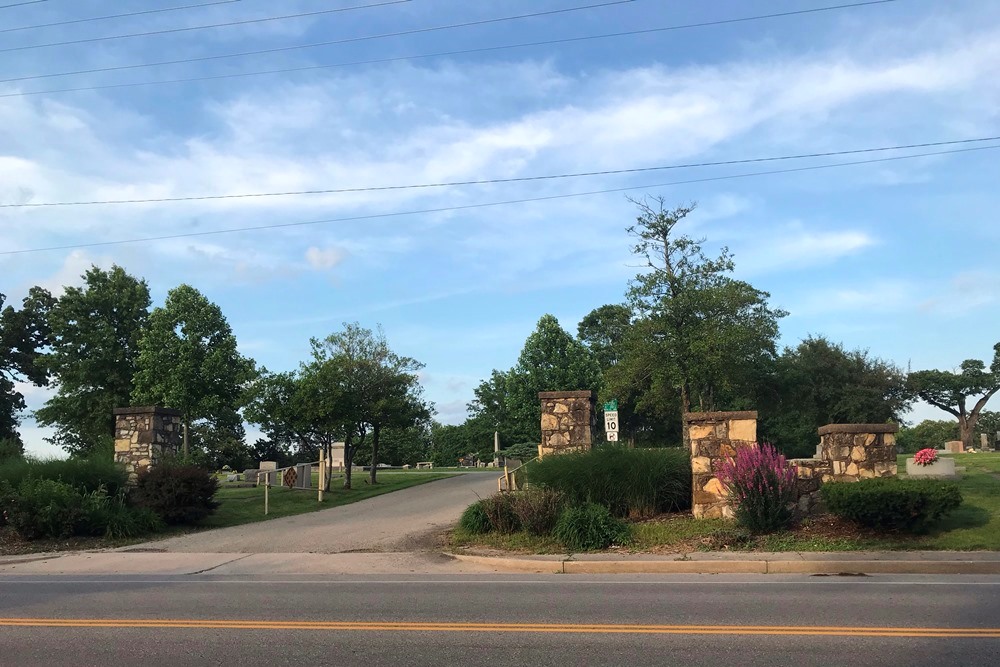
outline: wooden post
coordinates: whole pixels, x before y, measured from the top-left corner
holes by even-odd
[[[264,514],[268,516],[269,510],[269,496],[270,482],[270,478],[271,477],[267,476],[265,484],[265,503]]]
[[[319,468],[318,495],[318,502],[323,502],[323,495],[325,488],[325,466],[326,462],[325,451],[325,447],[320,447]]]

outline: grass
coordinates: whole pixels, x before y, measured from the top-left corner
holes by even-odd
[[[926,535],[918,535],[877,533],[831,517],[820,517],[805,521],[798,529],[759,536],[751,536],[730,520],[696,520],[689,514],[665,514],[652,520],[631,524],[633,539],[630,550],[655,553],[728,550],[735,551],[803,551],[807,552],[875,550],[1000,550],[1000,453],[954,454],[957,466],[966,467],[957,483],[963,495],[963,504]],[[521,533],[510,535],[468,535],[457,529],[451,536],[451,545],[458,548],[475,547],[508,551],[514,553],[566,553],[565,549],[551,538],[540,538]],[[905,470],[906,456],[899,456],[899,470]]]

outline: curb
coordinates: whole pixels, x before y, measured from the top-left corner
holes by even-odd
[[[758,559],[717,561],[711,560],[661,560],[651,561],[627,560],[609,561],[591,560],[583,561],[563,559],[549,560],[480,556],[450,553],[446,554],[459,561],[511,572],[583,574],[893,574],[1000,575],[1000,561],[973,561],[967,560],[943,561],[841,560],[764,560]]]

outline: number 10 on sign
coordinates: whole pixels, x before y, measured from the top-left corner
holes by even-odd
[[[608,442],[618,442],[618,411],[607,411],[604,413],[606,434]]]

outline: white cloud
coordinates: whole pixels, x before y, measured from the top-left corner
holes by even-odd
[[[85,272],[95,265],[102,269],[109,269],[113,263],[109,257],[94,257],[84,250],[73,250],[68,253],[59,269],[53,274],[36,282],[36,284],[50,291],[54,296],[58,297],[64,292],[66,287],[73,287],[82,285],[84,281],[82,277]]]
[[[859,313],[882,312],[896,312],[912,309],[918,292],[916,285],[905,281],[881,279],[863,285],[816,290],[807,293],[791,306],[786,306],[792,316],[800,316],[842,312],[846,311]]]
[[[344,250],[333,246],[322,248],[312,246],[307,249],[305,256],[310,267],[316,270],[328,270],[333,268],[340,264],[345,258],[346,254]]]
[[[734,248],[737,266],[741,273],[756,274],[799,268],[806,268],[833,263],[842,258],[856,254],[876,244],[876,240],[869,233],[859,230],[849,230],[837,231],[804,229],[801,223],[772,229],[758,230],[754,233],[754,241]]]

